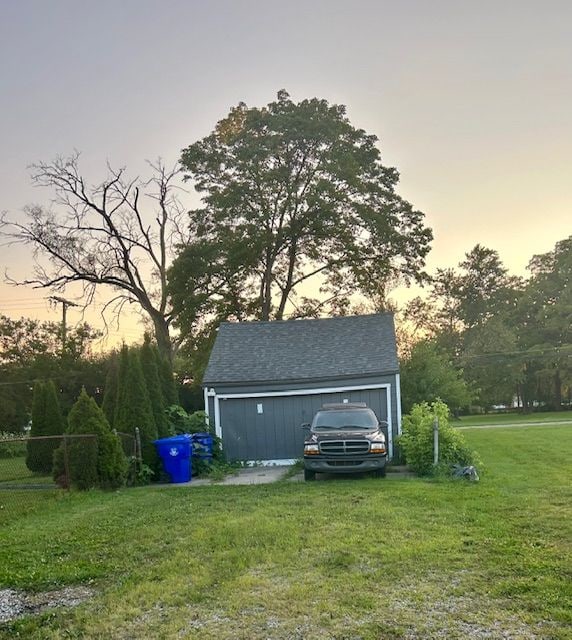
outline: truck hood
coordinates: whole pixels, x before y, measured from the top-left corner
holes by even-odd
[[[305,438],[305,443],[317,443],[332,440],[354,439],[358,440],[361,439],[369,441],[385,438],[382,429],[370,430],[356,429],[346,430],[339,430],[335,430],[319,432],[312,432]]]

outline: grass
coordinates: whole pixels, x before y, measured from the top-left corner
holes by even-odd
[[[10,458],[0,459],[0,485],[5,483],[12,484],[53,484],[52,476],[46,476],[35,474],[28,469],[25,463],[25,457]]]
[[[480,483],[402,479],[343,478],[307,484],[285,482],[256,486],[209,486],[184,489],[73,493],[34,498],[38,502],[28,514],[6,513],[0,533],[0,586],[43,591],[70,584],[85,584],[94,587],[98,596],[73,610],[60,610],[1,626],[0,638],[52,639],[61,638],[110,638],[291,639],[508,638],[571,638],[572,620],[572,428],[563,425],[517,429],[469,430],[463,433],[487,465]]]
[[[559,412],[536,412],[527,414],[509,413],[463,416],[457,421],[454,422],[455,426],[469,426],[492,425],[536,423],[540,423],[561,422],[572,423],[572,411],[561,411]]]

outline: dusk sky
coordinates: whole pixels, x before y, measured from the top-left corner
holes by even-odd
[[[532,254],[546,252],[572,231],[572,3],[568,1],[507,1],[499,2],[340,0],[177,0],[52,1],[0,0],[0,209],[18,217],[27,203],[48,203],[52,193],[30,187],[28,164],[80,150],[82,171],[94,182],[104,177],[106,160],[116,167],[125,165],[131,174],[145,175],[145,160],[159,157],[174,165],[183,147],[204,136],[239,100],[258,107],[274,99],[278,89],[286,89],[295,101],[315,96],[346,105],[351,123],[378,136],[383,162],[401,171],[400,193],[424,212],[435,237],[427,268],[454,266],[477,242],[497,250],[511,272],[522,275]],[[43,299],[47,294],[1,284],[0,313],[59,319],[60,311],[49,311]],[[31,250],[2,249],[2,270],[19,279],[31,274]],[[141,332],[128,321],[115,336],[134,340]]]

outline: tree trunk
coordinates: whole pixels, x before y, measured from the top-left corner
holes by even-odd
[[[287,302],[292,288],[292,284],[297,253],[297,244],[295,240],[293,240],[289,250],[289,262],[287,278],[282,292],[282,296],[276,316],[276,320],[282,320]]]
[[[560,369],[557,369],[554,375],[554,398],[555,410],[557,411],[561,410],[562,406],[562,385],[560,373]]]
[[[262,290],[261,320],[266,321],[270,320],[272,296],[272,266],[269,255],[267,255],[267,263],[265,269]]]
[[[170,337],[169,324],[165,318],[161,315],[153,315],[152,317],[157,345],[159,352],[161,356],[167,358],[170,363],[172,363],[173,357],[173,352],[172,343]]]

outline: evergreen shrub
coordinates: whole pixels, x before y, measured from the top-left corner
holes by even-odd
[[[68,435],[94,434],[95,438],[68,438],[66,442],[71,485],[82,490],[97,486],[110,489],[124,485],[127,471],[127,462],[119,437],[112,432],[103,412],[92,397],[91,399],[83,388],[78,399],[70,411],[68,418]],[[64,446],[62,445],[56,452],[54,456],[53,475],[55,480],[60,483],[64,474]]]
[[[119,381],[114,425],[117,431],[134,434],[137,427],[140,433],[143,462],[152,468],[157,467],[157,456],[153,442],[158,436],[152,408],[145,382],[138,351],[134,349],[129,349],[124,345],[120,354]]]
[[[36,440],[32,438],[42,436],[60,436],[64,433],[65,423],[61,411],[55,386],[51,380],[46,383],[37,381],[34,387],[32,410],[32,424],[30,434],[30,439],[27,443],[26,465],[31,472],[49,475],[52,470],[54,452],[60,444],[60,440],[56,438],[49,438]]]
[[[169,423],[165,413],[166,405],[159,373],[158,363],[159,359],[157,350],[155,346],[151,344],[150,337],[146,334],[143,346],[140,351],[140,358],[142,370],[155,424],[156,431],[159,438],[163,438],[170,435]]]

